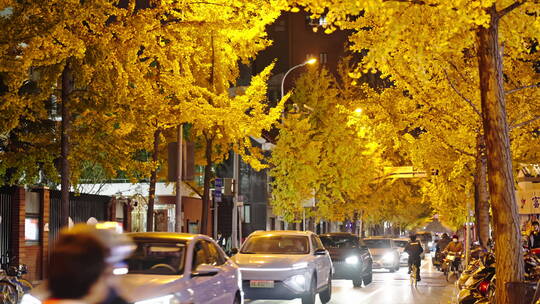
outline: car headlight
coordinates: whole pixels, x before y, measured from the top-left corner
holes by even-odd
[[[345,259],[346,264],[357,264],[359,261],[358,257],[356,256],[350,256]]]
[[[173,296],[175,295],[168,295],[160,297],[135,302],[135,304],[177,304],[181,303]]]
[[[403,252],[401,255],[402,258],[408,258],[409,256],[410,255],[406,252]]]
[[[394,262],[395,259],[395,255],[392,253],[388,253],[383,256],[383,261],[389,263]]]
[[[285,283],[294,289],[299,292],[301,292],[305,291],[306,287],[306,279],[304,275],[294,275],[285,281]]]

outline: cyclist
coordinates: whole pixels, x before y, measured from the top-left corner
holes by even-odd
[[[410,275],[411,271],[412,265],[416,265],[416,275],[417,281],[421,281],[420,275],[421,257],[422,252],[423,254],[423,249],[419,241],[417,241],[416,236],[417,235],[411,235],[410,237],[410,241],[406,246],[404,250],[408,255],[408,260],[409,270],[408,272]]]

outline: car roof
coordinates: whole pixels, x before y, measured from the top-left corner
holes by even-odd
[[[154,239],[167,240],[190,241],[195,238],[203,236],[199,234],[181,233],[167,232],[134,232],[130,233],[125,233],[129,236],[133,238],[146,239]]]
[[[314,234],[312,231],[305,231],[287,230],[283,230],[265,231],[259,230],[261,231],[256,231],[251,234],[251,235],[255,236],[262,236],[281,235],[293,235],[308,236]]]

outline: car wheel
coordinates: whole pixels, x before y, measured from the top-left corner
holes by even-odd
[[[353,286],[356,287],[360,287],[362,286],[362,282],[363,282],[362,278],[356,278],[358,279],[353,279]]]
[[[324,304],[329,302],[331,298],[332,292],[332,282],[331,275],[330,273],[326,289],[319,293],[319,297],[320,301]]]
[[[364,285],[365,286],[369,285],[372,281],[373,276],[371,268],[369,272],[369,273],[363,277],[363,281]]]
[[[314,304],[316,299],[316,279],[317,278],[313,277],[310,284],[310,289],[307,294],[305,294],[302,298],[302,304]]]

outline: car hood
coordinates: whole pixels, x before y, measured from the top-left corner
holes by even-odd
[[[178,291],[184,281],[183,276],[175,275],[158,275],[136,274],[129,274],[118,277],[116,285],[117,285],[119,293],[122,297],[130,302],[140,301],[170,294]]]
[[[387,253],[391,253],[395,251],[394,249],[388,248],[369,248],[369,250],[372,256],[381,256]]]
[[[361,254],[360,250],[356,248],[330,248],[328,249],[327,249],[333,261],[334,260],[342,260],[350,256],[356,255],[357,256]]]
[[[276,254],[242,254],[240,253],[231,258],[239,267],[264,268],[276,268],[291,267],[293,264],[305,261],[308,255],[298,255]]]

